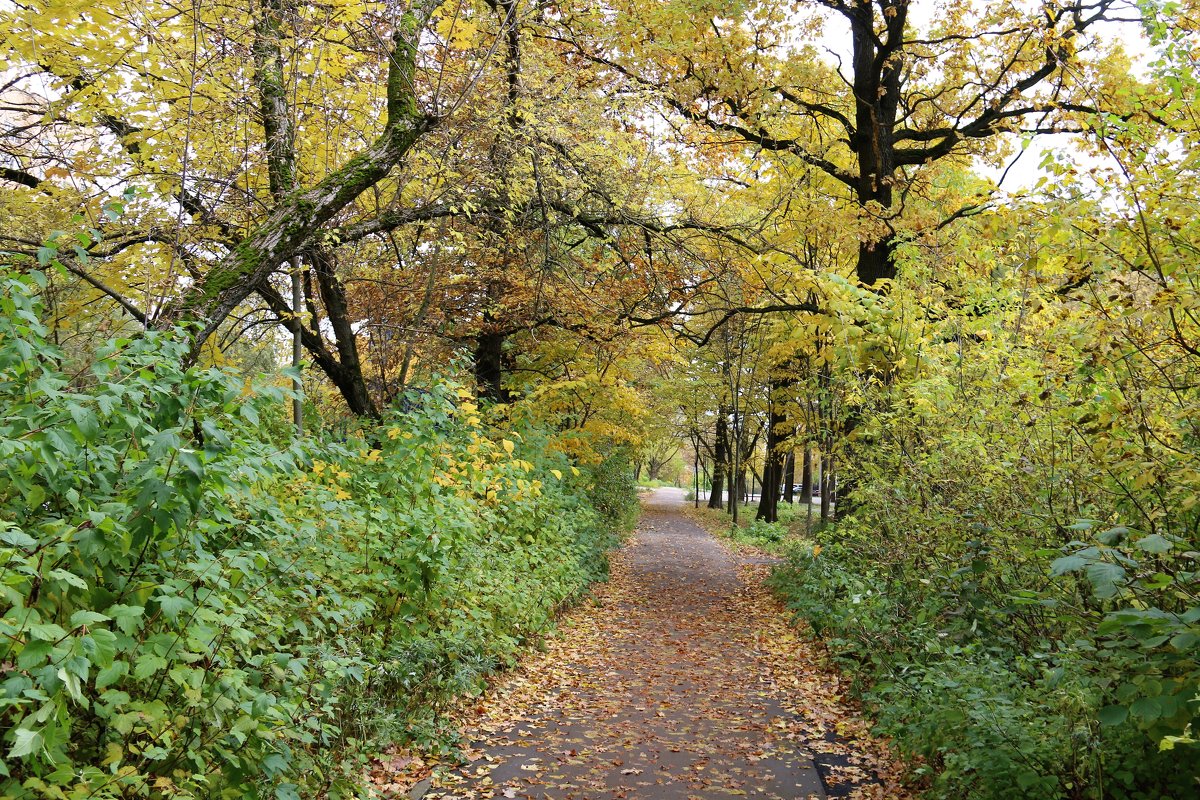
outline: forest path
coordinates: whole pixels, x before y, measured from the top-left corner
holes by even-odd
[[[611,582],[599,588],[596,601],[570,614],[545,653],[532,656],[481,700],[467,721],[468,763],[438,778],[425,797],[464,800],[496,798],[695,800],[735,797],[811,799],[850,795],[883,796],[860,755],[834,732],[845,723],[833,680],[788,624],[787,615],[763,589],[764,559],[736,554],[681,513],[685,492],[661,488],[644,499],[643,515],[634,540],[614,555]],[[822,751],[815,764],[811,745]]]

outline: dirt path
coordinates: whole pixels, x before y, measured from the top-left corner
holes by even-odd
[[[765,595],[754,559],[732,555],[722,544],[680,513],[684,491],[660,489],[647,499],[636,539],[614,557],[612,581],[600,591],[596,605],[574,612],[548,650],[505,679],[476,710],[467,734],[475,741],[465,766],[438,779],[427,798],[503,798],[693,800],[735,797],[816,799],[845,794],[835,786],[829,795],[806,742],[828,745],[829,709],[821,705],[813,715],[801,700],[811,682],[815,692],[829,695],[828,676],[814,678],[792,652],[800,652],[781,611]],[[855,769],[853,756],[825,769],[827,780],[839,770]]]

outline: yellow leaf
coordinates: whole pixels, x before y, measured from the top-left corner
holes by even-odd
[[[514,443],[511,441],[506,439],[501,442],[503,448],[507,454],[511,455],[514,450]]]
[[[818,556],[822,550],[822,545],[815,545],[813,548],[812,554],[814,558]]]
[[[557,479],[562,480],[563,477],[562,472],[556,469],[549,470]]]

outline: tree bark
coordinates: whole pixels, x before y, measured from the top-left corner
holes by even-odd
[[[711,489],[708,504],[708,508],[719,509],[724,507],[722,495],[724,488],[726,469],[729,453],[727,410],[724,406],[719,406],[717,413],[714,438],[714,451]]]
[[[504,350],[505,334],[501,332],[489,332],[481,334],[477,337],[474,353],[474,370],[480,398],[495,403],[509,403],[511,394],[503,387],[503,378],[505,373]]]
[[[834,471],[833,458],[830,453],[822,451],[821,462],[820,487],[820,517],[823,524],[831,521],[833,517],[832,508],[832,492],[834,484]]]
[[[794,502],[795,498],[794,485],[795,487],[795,455],[794,448],[789,447],[785,459],[783,475],[783,490],[782,499],[790,504]]]
[[[894,134],[899,103],[903,62],[901,45],[908,9],[908,0],[886,0],[879,4],[884,12],[885,32],[882,39],[876,29],[875,5],[870,2],[858,3],[846,14],[850,20],[853,44],[853,94],[855,102],[855,123],[852,143],[858,162],[856,194],[859,205],[869,214],[889,211],[892,205],[896,167]],[[894,278],[896,274],[891,233],[860,244],[856,272],[859,282],[871,286],[880,280]]]
[[[806,505],[811,505],[813,494],[813,472],[812,453],[811,446],[806,443],[803,448],[801,488],[800,502]]]
[[[789,444],[790,436],[786,429],[787,418],[783,411],[783,399],[777,396],[791,384],[788,379],[772,379],[769,384],[768,411],[768,423],[766,443],[766,452],[759,503],[755,519],[772,523],[778,521],[778,505],[784,472],[784,449]]]

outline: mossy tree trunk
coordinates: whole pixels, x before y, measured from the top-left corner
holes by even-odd
[[[398,165],[422,135],[437,125],[437,119],[422,112],[418,106],[415,85],[417,51],[420,35],[443,0],[416,0],[395,24],[388,59],[385,126],[377,139],[310,188],[291,188],[296,173],[284,154],[291,145],[285,99],[281,91],[274,91],[281,79],[278,70],[279,9],[272,4],[260,10],[262,18],[256,26],[255,62],[268,154],[269,176],[278,197],[266,219],[245,236],[199,281],[191,292],[158,320],[160,326],[187,320],[198,321],[202,326],[193,340],[193,357],[230,314],[289,260],[318,245],[323,226]],[[356,369],[355,364],[343,365],[346,370]]]

